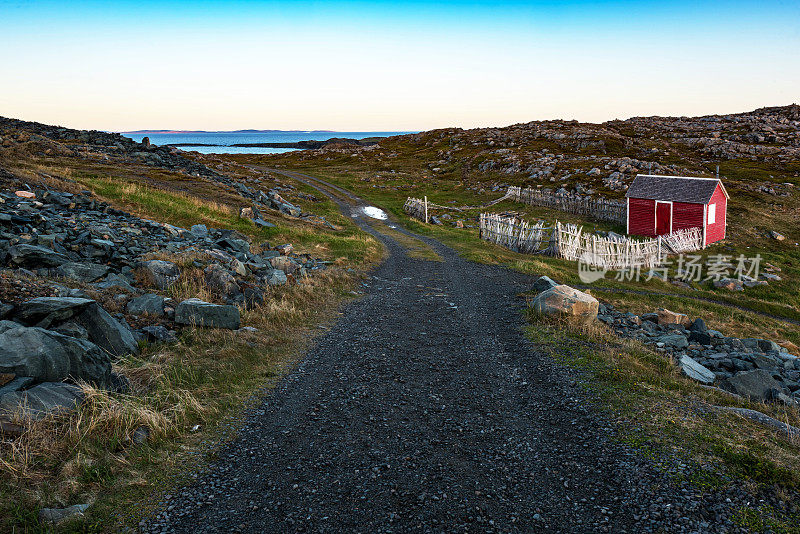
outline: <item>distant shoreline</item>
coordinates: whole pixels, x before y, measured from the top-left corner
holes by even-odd
[[[319,141],[315,140],[307,140],[295,142],[270,142],[248,143],[217,144],[211,143],[167,143],[163,145],[177,148],[184,147],[240,147],[263,148],[284,148],[307,149],[317,149],[329,145],[336,144],[340,144],[364,146],[370,146],[378,143],[386,137],[372,137],[360,139],[340,138],[334,138]]]

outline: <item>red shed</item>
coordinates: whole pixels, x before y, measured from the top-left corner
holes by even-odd
[[[652,237],[671,233],[678,230],[690,228],[702,228],[704,246],[725,239],[727,201],[729,197],[721,181],[717,178],[681,177],[653,175],[637,175],[627,191],[627,234]]]

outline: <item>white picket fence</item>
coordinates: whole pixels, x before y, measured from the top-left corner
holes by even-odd
[[[545,222],[529,223],[521,219],[505,217],[497,214],[482,213],[480,217],[480,238],[521,253],[550,255],[574,261],[578,261],[611,270],[620,270],[639,267],[652,268],[660,264],[664,255],[699,250],[702,246],[702,230],[697,228],[682,230],[666,236],[659,236],[653,239],[636,240],[621,236],[617,238],[602,237],[595,234],[583,232],[583,228],[573,224],[563,224],[557,221],[554,226],[545,226]]]

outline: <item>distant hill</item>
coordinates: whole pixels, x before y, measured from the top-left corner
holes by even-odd
[[[283,132],[294,133],[335,133],[335,130],[285,130],[269,129],[265,130],[253,129],[246,129],[226,131],[187,130],[153,130],[146,130],[124,131],[118,133],[125,134],[141,135],[154,134],[203,134],[207,133],[212,134],[220,134],[229,133],[233,134],[240,133],[279,133]]]

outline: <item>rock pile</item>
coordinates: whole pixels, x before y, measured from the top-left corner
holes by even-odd
[[[617,335],[638,340],[673,358],[688,377],[708,385],[716,385],[732,393],[758,401],[776,401],[800,407],[800,358],[795,354],[799,349],[789,342],[777,343],[766,339],[729,337],[716,330],[708,329],[702,317],[691,320],[687,315],[663,309],[640,315],[616,310],[610,303],[600,303],[591,296],[542,276],[534,282],[533,289],[537,294],[530,305],[536,312],[546,315],[576,315],[589,320],[596,318],[614,330]]]
[[[621,337],[637,339],[663,353],[672,355],[689,377],[707,384],[715,384],[731,392],[759,401],[779,401],[800,406],[800,359],[787,348],[769,340],[762,339],[729,337],[718,331],[709,329],[700,317],[691,322],[688,317],[665,310],[639,315],[617,311],[609,303],[600,304],[598,319],[611,327]]]
[[[74,406],[82,398],[79,380],[107,389],[125,389],[127,380],[112,373],[112,360],[139,352],[139,341],[168,342],[177,341],[176,329],[186,326],[238,329],[241,324],[239,307],[261,304],[270,286],[284,285],[327,266],[309,255],[295,253],[291,245],[253,247],[248,237],[234,231],[215,229],[200,225],[185,229],[136,217],[84,195],[44,190],[28,190],[15,192],[0,192],[0,266],[5,266],[0,283],[0,333],[0,417],[16,412],[33,419]],[[222,305],[191,298],[178,303],[152,290],[169,290],[187,278],[189,269]],[[90,294],[112,299],[125,313],[111,314]],[[180,264],[162,259],[154,259],[153,254],[182,258]]]

